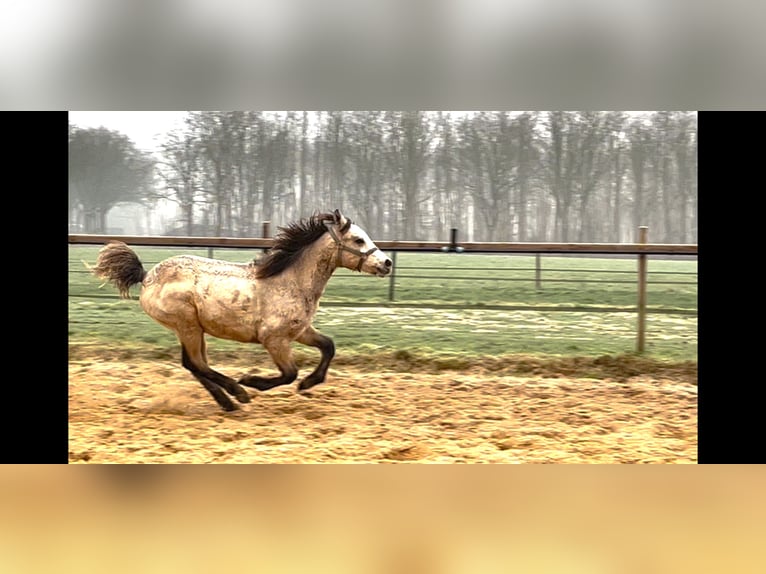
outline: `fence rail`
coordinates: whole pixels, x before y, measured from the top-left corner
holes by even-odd
[[[603,243],[468,242],[404,241],[383,241],[376,241],[376,246],[385,251],[420,252],[434,252],[457,251],[469,253],[548,253],[645,255],[698,255],[697,244]],[[136,236],[114,235],[69,234],[69,244],[103,244],[112,240],[122,241],[128,244],[150,246],[270,249],[275,241],[271,238],[199,237],[193,236]]]
[[[637,349],[639,353],[644,351],[645,342],[647,269],[647,255],[673,255],[698,256],[698,244],[654,244],[646,242],[648,228],[640,227],[639,232],[640,243],[544,243],[522,242],[456,242],[456,229],[451,234],[452,240],[448,242],[398,241],[375,241],[380,250],[391,251],[394,262],[393,271],[390,277],[389,300],[394,301],[396,278],[406,278],[410,276],[397,274],[396,252],[411,252],[436,253],[451,252],[500,254],[505,253],[519,253],[536,254],[535,282],[538,289],[542,286],[540,254],[592,254],[635,255],[638,261],[637,278]],[[69,244],[102,245],[113,240],[122,241],[130,245],[165,247],[230,248],[270,249],[275,241],[269,237],[255,238],[174,236],[136,236],[114,235],[69,234],[68,239]],[[584,282],[589,280],[576,280],[556,279],[555,282]],[[510,281],[523,279],[494,277],[494,279]],[[445,279],[473,279],[464,277],[443,277]],[[680,284],[689,282],[666,282]],[[633,281],[617,281],[623,283]]]

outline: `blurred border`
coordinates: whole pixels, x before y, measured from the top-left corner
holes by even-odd
[[[506,572],[514,570],[554,573],[760,572],[766,554],[762,542],[766,533],[766,496],[762,487],[766,473],[763,466],[550,467],[524,466],[511,469],[494,467],[349,466],[342,469],[318,466],[222,467],[72,467],[20,466],[0,469],[0,570],[11,572],[163,572],[170,571],[203,572],[234,567],[276,572],[308,570],[315,572]]]
[[[362,3],[340,0],[322,2],[261,0],[162,0],[155,2],[12,0],[5,6],[0,28],[0,102],[4,109],[159,110],[208,109],[486,109],[758,109],[766,99],[766,79],[761,72],[766,41],[761,29],[765,7],[743,0],[720,2],[682,0],[637,2],[538,0],[429,0]]]

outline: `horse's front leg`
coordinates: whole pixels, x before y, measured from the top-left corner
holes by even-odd
[[[280,371],[280,376],[267,378],[255,375],[246,376],[239,380],[237,384],[253,387],[261,391],[268,390],[275,387],[292,383],[297,377],[298,371],[297,366],[293,358],[289,339],[284,337],[273,337],[263,342],[264,346]]]
[[[320,383],[324,382],[329,365],[335,354],[335,346],[333,340],[317,331],[310,325],[296,340],[300,343],[310,346],[316,347],[320,350],[322,355],[321,360],[317,368],[300,382],[298,388],[300,391],[307,390]]]

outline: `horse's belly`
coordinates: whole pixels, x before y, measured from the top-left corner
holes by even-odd
[[[248,317],[238,316],[229,316],[225,314],[208,313],[204,318],[200,316],[200,322],[205,332],[214,337],[242,342],[258,342],[257,328],[253,321]]]
[[[231,295],[224,299],[216,297],[204,299],[198,303],[199,321],[206,333],[215,337],[243,342],[258,342],[257,333],[256,302],[253,296],[246,292],[239,292],[235,291]]]

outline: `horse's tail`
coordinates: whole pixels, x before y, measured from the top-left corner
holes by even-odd
[[[100,250],[97,260],[97,265],[90,270],[97,276],[113,284],[119,291],[121,298],[130,298],[129,287],[142,282],[147,274],[136,253],[124,243],[119,241],[111,241]]]

